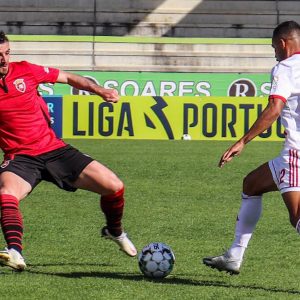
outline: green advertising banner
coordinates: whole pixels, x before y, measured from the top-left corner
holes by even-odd
[[[75,72],[88,78],[94,82],[108,88],[116,88],[121,96],[198,96],[202,97],[206,96],[259,97],[266,97],[269,93],[271,84],[269,74],[227,73],[171,73],[139,72],[82,72]],[[39,91],[43,96],[52,95],[87,95],[88,93],[71,87],[67,85],[59,84],[44,84],[39,86]]]
[[[177,140],[182,138],[184,134],[189,134],[192,140],[235,140],[242,136],[251,126],[267,104],[267,97],[250,97],[246,100],[240,97],[162,97],[158,96],[152,97],[135,97],[131,96],[121,97],[120,101],[114,104],[105,102],[97,96],[82,96],[63,96],[62,138],[114,139],[154,139]],[[279,141],[285,137],[279,119],[273,126],[260,135],[256,140]]]

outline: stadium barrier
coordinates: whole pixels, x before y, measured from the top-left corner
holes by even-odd
[[[251,126],[267,104],[267,97],[203,97],[155,96],[141,97],[127,96],[121,97],[120,101],[114,104],[103,101],[100,97],[92,95],[79,96],[65,95],[65,96],[43,97],[48,105],[51,116],[51,123],[58,136],[67,139],[79,138],[84,139],[137,139],[178,140],[182,138],[183,134],[189,134],[193,140],[235,140],[242,136]],[[261,141],[278,141],[284,139],[284,133],[279,119],[267,130],[261,134],[255,139]]]
[[[165,72],[175,72],[218,73],[222,72],[231,73],[243,73],[247,72],[254,73],[268,73],[276,63],[270,38],[188,38],[133,36],[124,36],[120,37],[112,36],[69,36],[56,35],[52,36],[36,35],[9,35],[13,52],[13,59],[17,61],[26,60],[36,64],[46,65],[50,67],[55,67],[66,70],[89,71]]]

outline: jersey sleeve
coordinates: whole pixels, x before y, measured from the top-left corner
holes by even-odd
[[[282,100],[284,102],[286,102],[289,97],[291,96],[293,89],[293,84],[292,79],[291,68],[287,66],[279,64],[272,71],[272,79],[271,77],[272,83],[269,97],[269,101],[271,99],[278,98]]]
[[[48,67],[43,66],[34,64],[27,62],[26,63],[28,64],[28,68],[30,69],[38,84],[43,83],[55,83],[58,77],[59,73],[59,69]]]

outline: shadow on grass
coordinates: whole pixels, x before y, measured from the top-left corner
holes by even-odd
[[[115,265],[110,263],[79,263],[73,264],[75,263],[64,263],[60,264],[54,263],[46,263],[42,264],[28,264],[27,266],[33,269],[37,267],[51,267],[68,266],[73,266],[74,268],[74,265],[79,266],[85,266],[102,267],[115,267]]]
[[[147,279],[141,274],[133,274],[113,272],[71,272],[66,273],[62,272],[47,272],[31,270],[30,269],[26,271],[33,274],[56,276],[67,278],[89,278],[87,277],[99,278],[116,279],[134,281],[144,281],[163,284],[168,284],[194,286],[213,287],[230,288],[239,290],[244,289],[263,291],[275,293],[283,293],[287,294],[300,295],[300,291],[298,290],[276,288],[250,285],[234,285],[226,283],[220,281],[208,280],[195,280],[177,277],[170,277],[159,280],[151,279]]]

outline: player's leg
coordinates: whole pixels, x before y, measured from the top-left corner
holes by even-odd
[[[113,172],[103,165],[96,161],[92,161],[88,166],[86,166],[79,176],[77,180],[74,182],[74,186],[77,188],[88,190],[96,193],[102,196],[100,202],[101,208],[106,218],[108,228],[111,234],[118,236],[122,233],[122,226],[121,222],[123,214],[124,204],[124,187],[123,183]]]
[[[113,194],[123,189],[124,185],[122,181],[117,177],[117,175],[108,168],[95,160],[91,161],[82,171],[74,183],[73,186],[77,188],[83,189],[94,192],[103,196]]]
[[[7,249],[0,252],[0,263],[11,267],[18,270],[23,270],[26,266],[22,254],[23,221],[19,206],[19,202],[29,194],[32,190],[41,180],[40,171],[43,167],[43,163],[38,158],[19,155],[12,160],[4,161],[1,166],[0,171],[0,195],[1,217],[1,225],[4,236],[7,243]]]
[[[8,247],[4,251],[0,251],[0,263],[11,267],[18,270],[23,270],[26,266],[26,265],[22,256],[23,221],[21,212],[19,208],[19,201],[23,199],[31,190],[31,185],[19,176],[11,172],[7,172],[0,173],[0,188],[1,226],[4,237]]]
[[[97,161],[91,161],[82,171],[74,183],[74,187],[94,192],[101,195],[100,206],[105,216],[107,225],[102,230],[102,235],[106,238],[111,239],[117,243],[120,247],[120,249],[130,256],[135,256],[137,253],[136,249],[125,233],[123,232],[122,221],[125,200],[124,199],[124,183],[117,177],[115,173]]]
[[[273,176],[270,170],[268,163],[265,163],[247,175],[244,180],[243,185],[242,201],[239,213],[238,214],[236,222],[235,234],[235,238],[230,248],[224,255],[213,257],[208,257],[203,259],[203,263],[213,268],[217,268],[221,271],[226,271],[232,274],[239,274],[241,264],[243,259],[244,253],[252,236],[253,232],[260,217],[262,209],[262,194],[268,192],[277,190],[277,187],[273,179]]]
[[[229,254],[233,257],[241,261],[243,257],[245,251],[251,238],[253,232],[260,217],[262,210],[262,195],[265,193],[278,190],[267,162],[261,166],[246,176],[243,183],[242,203],[237,217],[235,235],[235,239],[230,249],[229,250]]]
[[[47,177],[44,173],[43,179],[54,183],[61,188],[70,191],[74,191],[78,188],[90,191],[100,195],[100,206],[106,218],[107,226],[103,228],[102,233],[106,238],[111,239],[116,242],[125,253],[131,256],[136,256],[136,249],[123,231],[122,224],[122,220],[124,205],[124,186],[122,181],[109,169],[100,163],[69,145],[65,147],[48,153],[41,158],[46,161]]]
[[[300,191],[288,191],[290,192],[283,193],[282,196],[287,208],[289,212],[290,221],[292,226],[296,229],[296,230],[300,235]]]
[[[292,149],[285,149],[282,154],[282,156],[272,161],[272,163],[270,166],[272,171],[275,175],[274,178],[278,178],[280,190],[284,201],[289,212],[290,221],[292,225],[297,231],[300,235],[300,188],[299,184],[300,172],[299,165],[300,167],[300,158],[299,151]]]

